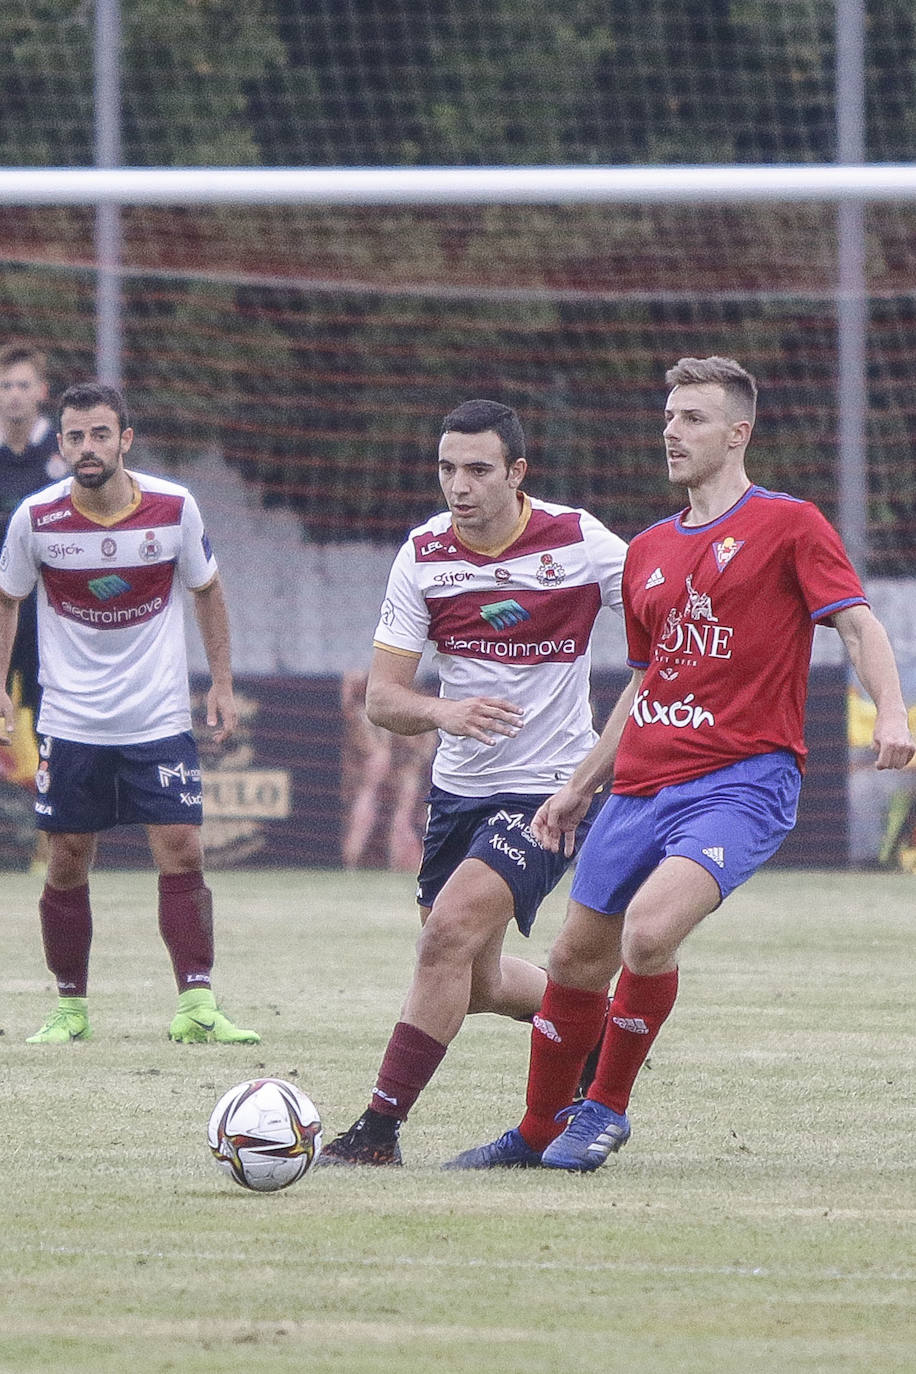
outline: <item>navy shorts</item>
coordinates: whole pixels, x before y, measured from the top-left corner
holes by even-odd
[[[40,764],[36,775],[37,795],[35,805],[37,829],[58,833],[96,833],[119,825],[140,823],[147,825],[202,824],[202,781],[196,744],[191,732],[150,742],[125,745],[96,745],[43,736],[39,744]]]
[[[775,852],[795,824],[801,778],[794,756],[784,750],[751,757],[693,780],[667,787],[650,797],[611,794],[585,844],[571,889],[571,897],[584,906],[609,915],[623,912],[643,882],[665,858],[675,855],[687,857],[708,870],[719,886],[722,899],[744,882]]]
[[[540,904],[561,878],[572,858],[540,848],[531,831],[530,821],[546,797],[523,794],[498,794],[485,798],[464,798],[432,786],[428,799],[429,805],[417,891],[418,904],[430,908],[444,885],[463,860],[475,857],[503,877],[513,896],[515,921],[523,935],[528,936]],[[575,852],[580,848],[604,800],[596,796],[577,830]]]

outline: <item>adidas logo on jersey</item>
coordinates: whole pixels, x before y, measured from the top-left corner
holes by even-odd
[[[724,869],[724,847],[710,847],[702,850],[703,855],[707,857],[721,869]]]
[[[665,583],[665,578],[660,567],[656,567],[645,583],[645,589],[651,589]]]

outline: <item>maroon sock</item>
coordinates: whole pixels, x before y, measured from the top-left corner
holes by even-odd
[[[59,995],[85,997],[87,993],[89,959],[92,936],[92,919],[88,884],[70,889],[57,889],[46,883],[39,901],[40,922],[47,966],[56,979]]]
[[[212,896],[200,871],[159,876],[159,929],[170,956],[179,993],[195,987],[209,987],[214,958]]]
[[[623,966],[609,1011],[607,1030],[595,1074],[588,1096],[619,1113],[626,1112],[634,1082],[654,1040],[673,1007],[677,996],[678,970],[652,976],[638,976]]]
[[[597,992],[563,986],[549,979],[539,1013],[535,1016],[532,1033],[527,1094],[527,1109],[519,1128],[524,1139],[534,1150],[543,1150],[564,1128],[555,1121],[556,1114],[573,1101],[586,1058],[598,1039],[607,1011],[607,989]]]
[[[447,1047],[423,1031],[406,1022],[398,1022],[393,1031],[380,1067],[370,1103],[372,1109],[380,1114],[405,1120],[420,1094],[432,1078],[446,1052]]]

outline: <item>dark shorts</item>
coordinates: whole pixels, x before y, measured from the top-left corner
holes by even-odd
[[[515,921],[524,936],[528,936],[540,904],[560,879],[573,860],[541,848],[530,831],[530,821],[546,797],[542,795],[499,794],[486,798],[463,798],[433,786],[428,797],[429,809],[417,890],[418,904],[430,908],[444,885],[463,860],[475,857],[503,877],[513,896]],[[597,796],[577,829],[575,854],[580,848],[604,800]]]
[[[795,823],[801,777],[793,755],[781,751],[752,757],[688,782],[667,787],[652,796],[610,795],[584,847],[570,894],[576,901],[599,912],[616,915],[624,911],[642,883],[665,858],[675,855],[690,858],[709,872],[719,886],[722,899],[751,876],[778,848]]]
[[[36,776],[37,794],[35,806],[37,828],[54,833],[93,833],[124,824],[169,825],[180,824],[202,825],[201,773],[196,745],[191,732],[154,741],[127,745],[95,745],[42,736],[39,741],[40,764]]]

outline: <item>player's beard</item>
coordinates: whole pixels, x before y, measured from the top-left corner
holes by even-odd
[[[74,468],[73,477],[81,487],[88,489],[97,489],[105,485],[110,478],[114,476],[118,469],[118,464],[107,466],[102,462],[100,469],[81,473],[79,465]]]

